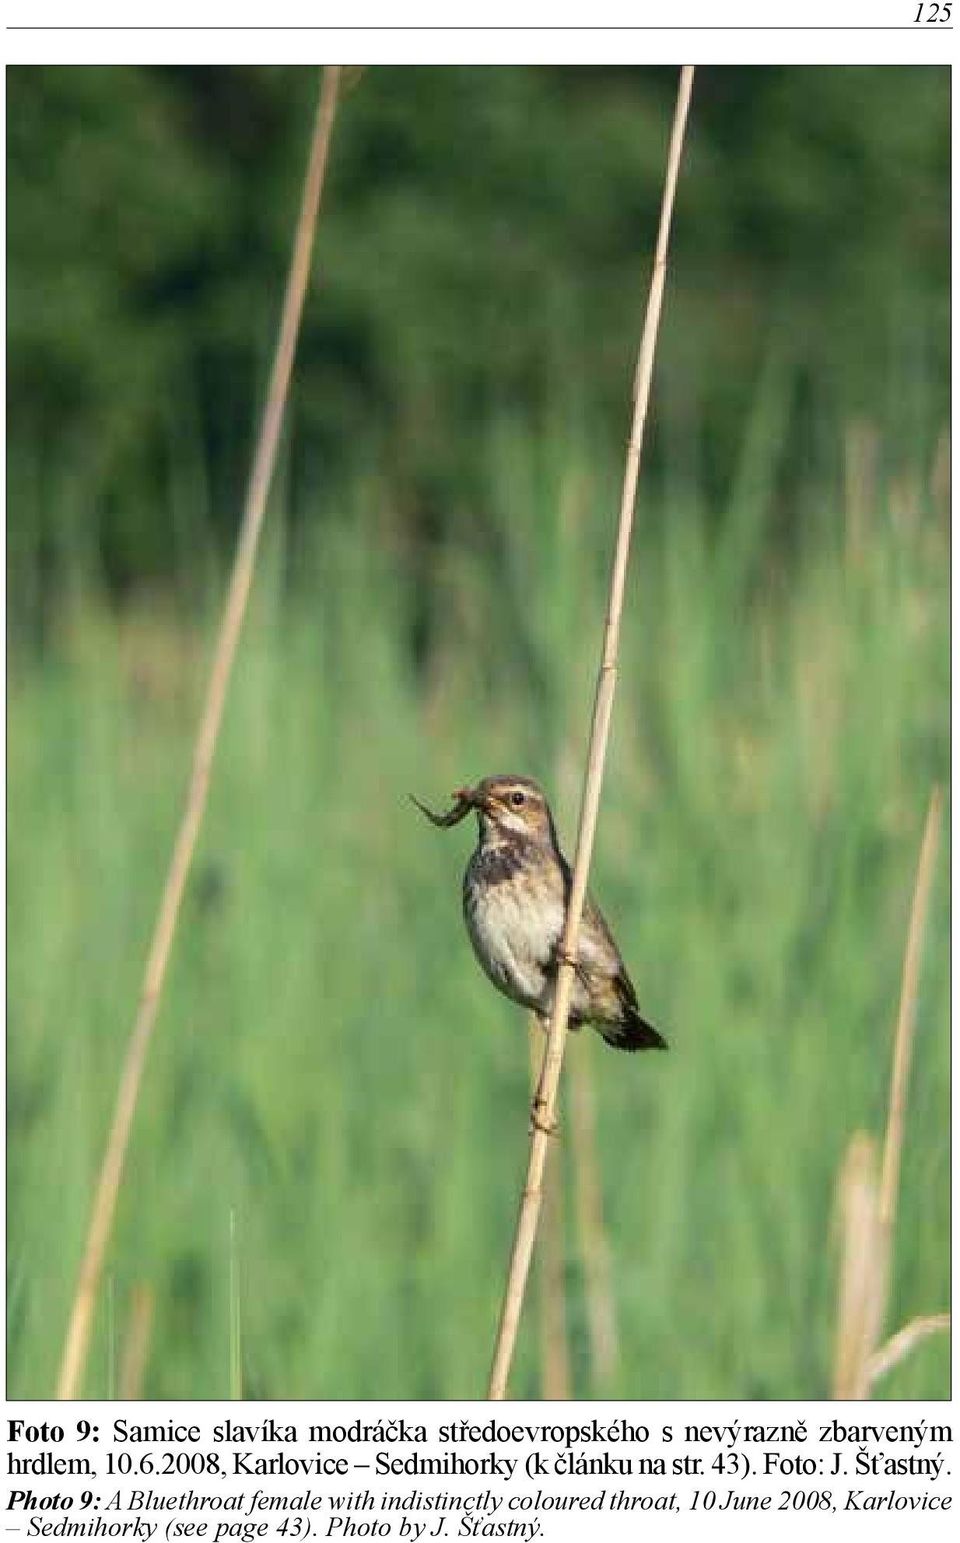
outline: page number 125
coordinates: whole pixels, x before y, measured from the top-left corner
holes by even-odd
[[[946,23],[950,21],[952,8],[951,0],[944,0],[944,3],[935,3],[935,0],[924,0],[924,3],[919,4],[914,19],[914,23]]]

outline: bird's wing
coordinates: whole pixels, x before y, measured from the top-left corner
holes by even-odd
[[[667,1048],[667,1042],[657,1030],[641,1017],[635,990],[611,931],[599,907],[588,893],[585,897],[578,947],[578,975],[590,991],[592,973],[594,990],[600,984],[601,995],[611,987],[616,1009],[608,1014],[601,1011],[591,1018],[607,1042],[617,1048],[631,1051],[650,1048]],[[559,853],[564,879],[564,904],[568,902],[572,876],[566,860]]]
[[[608,974],[622,973],[631,992],[633,988],[626,973],[620,953],[612,933],[600,909],[588,891],[585,896],[578,945],[578,956],[584,965],[601,965]],[[563,854],[558,852],[563,877],[564,911],[569,902],[570,891],[572,884],[572,869]]]

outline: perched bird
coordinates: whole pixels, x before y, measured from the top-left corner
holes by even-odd
[[[571,869],[559,848],[554,821],[544,793],[536,782],[521,776],[500,775],[484,778],[476,787],[457,790],[452,810],[438,816],[415,799],[417,806],[436,826],[454,826],[473,809],[478,817],[479,840],[466,868],[463,884],[463,907],[467,929],[478,961],[494,985],[513,1000],[547,1019],[552,1008],[560,943],[571,882]],[[578,940],[576,972],[571,998],[570,1027],[576,1029],[586,1022],[594,1024],[607,1043],[619,1049],[666,1048],[666,1041],[640,1014],[635,992],[612,934],[596,904],[586,896]]]

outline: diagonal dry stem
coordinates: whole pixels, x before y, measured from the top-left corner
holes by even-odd
[[[183,895],[206,802],[212,764],[225,698],[253,577],[256,553],[277,451],[310,268],[314,237],[338,93],[339,66],[326,66],[323,77],[275,355],[243,513],[238,545],[196,742],[189,785],[154,928],[140,1000],[121,1075],[114,1114],[96,1190],[86,1242],[63,1350],[56,1397],[75,1398],[82,1378],[99,1280],[111,1232],[122,1174],[145,1063]]]
[[[943,1326],[942,1318],[918,1319],[878,1350],[888,1303],[892,1250],[910,1064],[915,1027],[921,955],[942,819],[942,790],[935,784],[930,796],[916,874],[903,961],[882,1166],[877,1174],[876,1143],[862,1132],[855,1134],[844,1162],[840,1183],[841,1221],[841,1260],[834,1398],[869,1398],[873,1382],[906,1354],[923,1335]]]
[[[871,1356],[867,1369],[868,1383],[872,1390],[873,1384],[911,1354],[916,1346],[935,1333],[948,1332],[951,1326],[951,1315],[946,1313],[917,1317],[906,1324]]]
[[[618,1363],[618,1332],[611,1249],[605,1224],[597,1148],[595,1095],[592,1068],[593,1044],[588,1041],[580,1045],[571,1062],[568,1078],[574,1182],[574,1200],[578,1243],[583,1272],[592,1384],[596,1396],[609,1396]]]
[[[880,1181],[879,1214],[881,1225],[886,1229],[892,1229],[895,1219],[910,1064],[915,1027],[921,953],[938,844],[942,812],[942,789],[935,783],[930,796],[917,869],[903,965],[889,1097],[888,1116]]]
[[[571,888],[560,948],[560,963],[538,1093],[543,1118],[532,1129],[528,1163],[502,1306],[488,1391],[491,1400],[505,1397],[540,1212],[549,1127],[553,1120],[567,1029],[580,922],[595,831],[616,678],[620,623],[642,445],[666,273],[667,248],[675,191],[693,78],[693,67],[682,68],[669,149],[656,252],[637,364],[633,421],[628,447],[601,662],[598,677]]]
[[[538,1256],[538,1284],[540,1328],[540,1377],[542,1397],[547,1400],[564,1400],[571,1397],[571,1380],[567,1322],[565,1266],[563,1175],[558,1151],[548,1155],[544,1178],[543,1224],[540,1234]],[[532,1095],[536,1092],[540,1070],[542,1029],[537,1015],[531,1013],[528,1018],[528,1041]]]
[[[595,1036],[582,1036],[577,1052],[567,1064],[570,1149],[575,1235],[583,1284],[591,1388],[594,1396],[610,1396],[619,1356],[617,1312],[613,1283],[613,1255],[605,1221],[597,1135],[597,1115],[592,1062],[600,1047]],[[562,803],[569,803],[575,795],[576,769],[569,740],[565,740],[557,765],[556,780]],[[545,1217],[549,1210],[549,1193],[545,1198]]]
[[[876,1275],[872,1317],[868,1325],[867,1357],[879,1343],[888,1302],[909,1075],[915,1029],[921,955],[942,819],[942,789],[935,783],[930,796],[919,855],[904,954],[889,1093],[888,1114],[877,1198],[876,1225]],[[861,1398],[869,1395],[868,1362],[864,1359]]]

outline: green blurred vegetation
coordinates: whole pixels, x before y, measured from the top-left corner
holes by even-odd
[[[529,597],[527,640],[537,678],[500,625],[502,585],[493,561],[451,553],[438,594],[447,631],[425,688],[404,661],[406,583],[388,543],[360,538],[376,521],[371,507],[330,521],[295,595],[281,602],[282,548],[275,528],[232,691],[202,844],[149,1066],[111,1264],[116,1366],[133,1286],[147,1283],[157,1305],[146,1392],[152,1396],[226,1396],[230,1212],[237,1214],[245,1391],[264,1396],[476,1395],[483,1386],[524,1157],[528,1100],[524,1016],[489,989],[473,961],[459,915],[459,882],[471,833],[431,830],[406,801],[408,789],[439,802],[457,782],[492,768],[521,766],[555,789],[569,840],[578,780],[562,770],[583,744],[608,541],[597,541],[593,509],[610,509],[616,469],[601,486],[589,458],[532,459],[528,440],[504,438],[490,490],[509,512],[515,585]],[[902,949],[926,795],[948,760],[948,524],[922,484],[910,497],[877,488],[860,557],[846,555],[847,519],[838,493],[817,484],[835,534],[805,541],[788,578],[772,570],[758,592],[734,537],[713,544],[696,509],[645,502],[594,878],[650,1012],[672,1040],[666,1057],[620,1058],[584,1034],[569,1053],[594,1057],[603,1180],[624,1346],[618,1391],[626,1395],[808,1397],[827,1391],[835,1292],[834,1180],[847,1140],[859,1125],[882,1131]],[[14,670],[9,701],[9,1132],[10,1394],[49,1389],[187,759],[207,644],[151,607],[111,619],[88,605],[65,619],[55,661]],[[949,1289],[948,894],[942,853],[924,958],[891,1322],[946,1306]],[[924,1348],[882,1385],[889,1395],[947,1394],[946,1340]],[[568,1240],[578,1388],[589,1392],[579,1274]],[[111,1337],[105,1295],[88,1391],[110,1392]],[[535,1393],[534,1334],[527,1324],[515,1392]]]
[[[153,1398],[228,1394],[231,1272],[238,1279],[244,1393],[267,1397],[473,1396],[483,1388],[527,1144],[525,1020],[478,973],[458,913],[468,831],[434,832],[407,803],[497,769],[542,777],[570,843],[599,642],[633,366],[675,77],[669,70],[366,71],[343,102],[286,451],[137,1122],[87,1384],[91,1396],[115,1394],[134,1292],[145,1286],[154,1308],[144,1393]],[[882,1131],[903,943],[926,797],[949,770],[947,357],[948,77],[944,70],[702,71],[680,195],[594,881],[669,1056],[620,1058],[582,1034],[569,1054],[592,1057],[622,1348],[614,1394],[656,1397],[812,1397],[829,1390],[836,1279],[834,1179],[853,1130]],[[8,768],[8,1394],[34,1397],[51,1390],[95,1180],[187,766],[282,281],[316,78],[304,70],[10,71],[10,416]],[[942,853],[926,937],[889,1327],[946,1306],[949,1293],[949,894]],[[947,1339],[930,1340],[881,1384],[885,1397],[947,1396]],[[576,1387],[593,1392],[573,1234],[566,1240]],[[513,1392],[537,1393],[536,1335],[526,1319]]]

